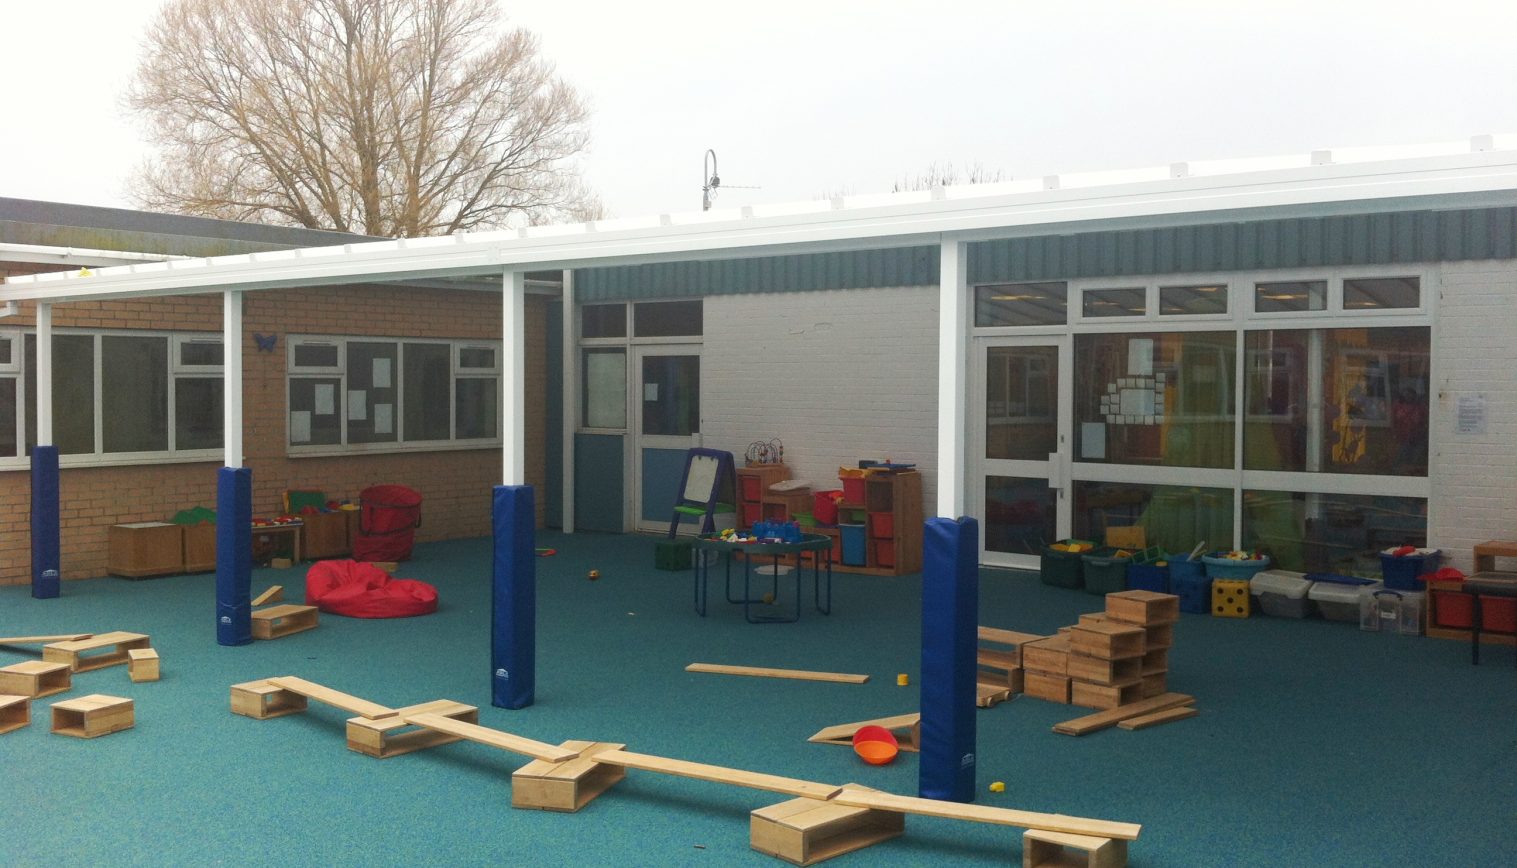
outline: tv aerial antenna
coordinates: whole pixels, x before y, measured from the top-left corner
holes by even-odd
[[[713,149],[707,149],[703,159],[702,210],[706,211],[710,210],[718,188],[723,186],[718,173],[716,154]],[[758,186],[749,186],[726,184],[727,189],[763,189]]]

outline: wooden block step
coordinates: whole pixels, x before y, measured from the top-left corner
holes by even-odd
[[[1137,684],[1141,679],[1143,658],[1130,658],[1111,660],[1072,652],[1068,657],[1067,674],[1073,679],[1101,685],[1122,686]]]
[[[65,692],[71,689],[72,669],[68,663],[39,661],[25,661],[0,668],[0,693],[38,698]]]
[[[478,708],[444,699],[396,709],[395,715],[379,719],[355,717],[346,721],[346,739],[348,749],[373,757],[383,759],[458,741],[461,736],[435,728],[419,725],[407,720],[408,716],[432,715],[473,724],[478,720]]]
[[[595,758],[598,754],[622,748],[623,744],[568,740],[558,746],[577,753],[576,758],[561,762],[534,760],[512,774],[512,806],[518,808],[570,812],[576,812],[625,777],[625,769],[618,765],[599,763]]]
[[[1078,624],[1092,624],[1104,622],[1108,619],[1106,613],[1086,613],[1080,615],[1078,619]]]
[[[1021,654],[1017,651],[1000,651],[981,648],[976,651],[976,662],[978,667],[1008,671],[1021,667]]]
[[[980,626],[977,631],[978,642],[1011,646],[1018,654],[1023,645],[1049,637],[1040,635]]]
[[[1175,595],[1144,590],[1130,590],[1106,594],[1106,613],[1111,619],[1139,626],[1149,626],[1175,623],[1179,621],[1179,598]]]
[[[818,799],[829,799],[841,790],[837,786],[695,762],[661,757],[616,749],[600,753],[595,759],[600,762],[677,776]]]
[[[1196,716],[1199,712],[1194,706],[1180,706],[1120,721],[1117,726],[1124,730],[1137,730],[1177,720],[1185,719]]]
[[[1063,722],[1055,725],[1052,730],[1058,733],[1078,736],[1112,726],[1123,720],[1178,706],[1193,704],[1194,700],[1191,696],[1175,693],[1166,693],[1159,696]]]
[[[1159,672],[1144,675],[1140,685],[1140,697],[1145,698],[1155,697],[1165,693],[1167,689],[1167,672]]]
[[[1062,675],[1067,674],[1067,659],[1070,649],[1070,640],[1067,635],[1059,635],[1028,643],[1022,646],[1022,664],[1024,669]]]
[[[841,805],[802,797],[755,810],[750,814],[750,844],[752,849],[797,865],[807,866],[899,836],[904,832],[905,814],[874,809]],[[850,789],[865,790],[870,789],[857,784],[849,784]]]
[[[14,695],[0,693],[0,734],[11,732],[28,726],[31,722],[30,703],[30,696]]]
[[[1071,704],[1098,709],[1110,709],[1141,700],[1141,685],[1136,682],[1120,685],[1104,685],[1071,679]]]
[[[1145,627],[1145,640],[1144,644],[1145,650],[1152,650],[1170,648],[1173,644],[1173,625],[1156,625]]]
[[[129,649],[128,654],[128,676],[133,683],[141,682],[156,681],[160,679],[160,658],[157,651],[151,648]]]
[[[809,738],[809,742],[851,746],[853,737],[859,729],[870,725],[879,726],[891,731],[897,737],[899,749],[903,751],[919,752],[920,713],[906,714],[826,727]]]
[[[268,719],[302,712],[307,709],[307,700],[305,696],[277,687],[265,679],[231,685],[230,701],[232,713],[259,719]]]
[[[403,718],[407,723],[448,734],[463,739],[550,762],[563,762],[576,758],[579,754],[564,748],[533,740],[433,712],[416,714],[406,713],[402,710]]]
[[[1141,674],[1145,676],[1163,673],[1168,671],[1168,648],[1150,648],[1141,659]]]
[[[1072,651],[1106,659],[1118,659],[1141,656],[1144,652],[1145,633],[1143,628],[1108,620],[1103,622],[1074,625],[1069,634],[1069,643]]]
[[[1067,705],[1070,700],[1070,680],[1067,675],[1043,672],[1029,669],[1024,671],[1024,693],[1028,696]]]
[[[952,802],[942,800],[905,796],[850,787],[845,787],[831,800],[838,804],[984,823],[1124,840],[1135,840],[1142,828],[1139,824],[1125,823]]]
[[[134,727],[134,705],[132,699],[101,694],[92,694],[80,698],[52,703],[51,733],[82,738],[94,738]]]
[[[295,676],[282,676],[268,679],[268,683],[276,687],[370,719],[379,719],[396,716],[398,712],[393,709],[353,696]]]
[[[284,604],[252,612],[252,634],[255,639],[272,640],[307,630],[314,629],[319,625],[317,607],[304,605]]]
[[[150,647],[150,637],[144,634],[120,631],[94,635],[88,639],[57,642],[43,647],[43,661],[67,663],[74,672],[82,672],[127,663],[129,649]]]
[[[280,602],[283,598],[283,587],[280,585],[273,585],[260,594],[252,600],[250,605],[255,607],[264,605],[271,602]]]
[[[1034,830],[1028,830],[1023,837],[1023,868],[1126,868],[1128,842],[1101,837]]]

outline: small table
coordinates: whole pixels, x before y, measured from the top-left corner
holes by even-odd
[[[744,606],[744,618],[750,623],[789,623],[799,620],[801,608],[801,579],[803,571],[802,553],[813,552],[814,607],[822,614],[830,614],[832,590],[831,537],[817,534],[804,534],[798,542],[777,542],[743,543],[728,541],[716,536],[701,536],[693,544],[696,555],[694,596],[695,610],[702,616],[706,616],[707,587],[711,562],[705,552],[720,553],[724,562],[727,602]],[[758,557],[771,558],[774,571],[770,600],[778,600],[778,569],[781,559],[794,555],[796,559],[795,582],[795,610],[793,616],[753,615],[751,605],[765,600],[751,598],[752,561]],[[744,554],[743,589],[742,598],[733,598],[731,566],[733,554]],[[824,566],[826,582],[826,604],[822,602],[821,586]]]
[[[1517,542],[1492,540],[1476,544],[1473,549],[1474,559],[1473,573],[1490,572],[1495,570],[1495,557],[1517,557]]]
[[[261,535],[273,536],[282,534],[288,536],[292,562],[297,564],[301,562],[301,535],[304,524],[301,520],[279,524],[261,525],[251,525],[251,533],[254,539]]]

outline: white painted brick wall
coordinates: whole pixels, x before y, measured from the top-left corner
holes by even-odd
[[[740,464],[750,442],[780,437],[793,476],[810,480],[818,488],[837,488],[836,470],[866,458],[915,463],[924,475],[924,512],[930,516],[935,499],[937,320],[937,288],[927,287],[709,296],[705,300],[701,379],[703,444],[732,451]]]
[[[1437,387],[1431,423],[1435,445],[1431,468],[1430,543],[1442,547],[1454,566],[1468,573],[1472,566],[1472,545],[1489,539],[1517,540],[1517,260],[1447,263],[1441,269],[1441,286],[1433,346]],[[1486,395],[1486,431],[1479,435],[1455,434],[1458,395],[1476,393]],[[1510,561],[1497,568],[1517,569]]]

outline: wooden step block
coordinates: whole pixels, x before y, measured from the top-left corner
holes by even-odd
[[[593,758],[597,753],[623,749],[624,744],[591,742],[579,740],[561,742],[561,747],[580,752],[577,758],[558,763],[535,759],[512,774],[512,807],[567,812],[576,812],[625,777],[625,767],[598,762]]]
[[[1167,692],[1167,672],[1159,672],[1144,675],[1140,684],[1140,697],[1144,699],[1161,695]]]
[[[755,810],[750,815],[750,843],[752,849],[797,865],[807,866],[899,836],[904,832],[905,815],[897,812],[841,805],[831,802],[802,797]],[[869,790],[861,785],[849,784],[854,790]]]
[[[255,607],[264,605],[271,602],[275,603],[283,601],[283,587],[280,585],[273,585],[260,594],[252,600],[250,605]]]
[[[1029,696],[1063,704],[1068,704],[1070,700],[1070,680],[1067,675],[1037,671],[1029,669],[1024,671],[1024,693]]]
[[[156,681],[160,679],[160,659],[158,653],[152,647],[143,649],[129,649],[128,654],[128,674],[131,682],[139,682]]]
[[[92,694],[76,699],[53,703],[51,707],[52,713],[51,731],[56,734],[85,738],[94,738],[134,727],[134,705],[132,699],[101,694]]]
[[[1078,623],[1083,624],[1091,624],[1104,622],[1108,619],[1106,613],[1086,613],[1079,616]]]
[[[1075,625],[1069,633],[1069,643],[1072,651],[1106,659],[1118,659],[1141,656],[1144,652],[1145,633],[1143,628],[1108,620],[1097,623]]]
[[[1141,700],[1141,685],[1135,682],[1124,685],[1105,685],[1076,680],[1071,680],[1071,704],[1097,709],[1110,709]]]
[[[1124,686],[1138,683],[1141,679],[1142,658],[1128,658],[1116,660],[1110,660],[1078,653],[1071,653],[1068,658],[1067,673],[1072,679],[1103,685]]]
[[[1124,868],[1127,864],[1127,841],[1097,837],[1028,829],[1023,836],[1023,868]]]
[[[21,695],[0,694],[0,734],[6,733],[29,726],[31,720],[30,707],[30,697]]]
[[[1141,659],[1141,674],[1145,676],[1164,673],[1168,671],[1168,648],[1157,648],[1148,650]]]
[[[82,672],[127,663],[129,649],[150,647],[150,639],[148,635],[122,631],[94,635],[88,639],[55,643],[43,646],[43,661],[67,663],[74,672]]]
[[[318,609],[314,606],[283,604],[252,612],[252,634],[255,639],[269,640],[316,628],[318,624]]]
[[[1172,647],[1173,641],[1173,625],[1152,625],[1144,628],[1145,634],[1144,650],[1162,649]]]
[[[72,669],[68,663],[37,661],[27,661],[0,668],[0,693],[38,698],[65,692],[71,689]]]
[[[346,722],[347,748],[369,756],[383,759],[461,740],[461,736],[419,726],[404,720],[407,715],[434,714],[468,723],[477,723],[479,710],[475,707],[447,700],[439,700],[398,709],[396,716],[377,719],[354,717]]]
[[[1025,644],[1022,648],[1023,669],[1035,670],[1045,673],[1064,675],[1067,671],[1067,659],[1070,648],[1070,641],[1067,635],[1060,635]]]
[[[1106,613],[1111,619],[1139,626],[1149,626],[1175,623],[1179,621],[1179,598],[1175,595],[1144,590],[1129,590],[1106,595]]]
[[[268,719],[303,712],[308,708],[307,697],[279,687],[266,680],[258,680],[232,685],[230,696],[232,713],[259,719]]]

